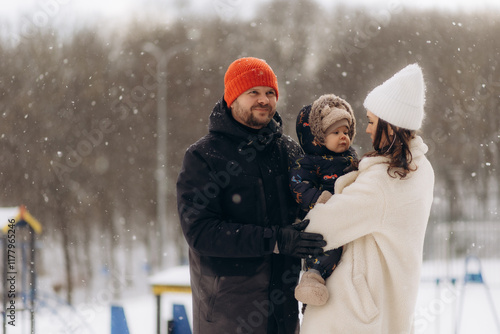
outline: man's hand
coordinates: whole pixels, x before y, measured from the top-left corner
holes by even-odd
[[[277,239],[278,249],[280,254],[288,255],[302,258],[311,257],[323,253],[322,247],[326,246],[326,242],[321,234],[304,232],[303,231],[309,223],[307,219],[300,222],[279,229],[278,232]]]

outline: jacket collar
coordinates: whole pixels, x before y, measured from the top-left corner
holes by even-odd
[[[283,133],[282,120],[278,112],[276,112],[273,118],[265,128],[255,131],[244,126],[239,123],[232,117],[231,112],[224,99],[222,97],[215,106],[209,118],[209,132],[213,133],[217,133],[232,137],[237,140],[240,140],[248,145],[260,144],[266,146],[277,138],[281,137]]]

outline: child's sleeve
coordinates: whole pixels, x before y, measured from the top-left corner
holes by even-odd
[[[317,167],[313,162],[313,161],[306,156],[296,159],[294,167],[290,171],[290,185],[293,197],[299,205],[301,209],[307,212],[315,205],[322,192],[320,188],[320,178],[317,172]]]

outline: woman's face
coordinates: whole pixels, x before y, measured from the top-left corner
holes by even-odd
[[[367,111],[368,125],[366,129],[366,133],[370,134],[372,145],[374,145],[378,125],[379,117],[374,114],[368,110]],[[374,149],[379,149],[389,144],[387,137],[383,131],[382,133],[382,137],[380,141],[379,147],[374,147]],[[390,124],[388,128],[389,136],[393,136],[393,131]]]
[[[373,144],[375,139],[378,122],[378,117],[368,110],[367,109],[368,126],[367,124],[366,133],[368,133],[370,135],[372,143]]]

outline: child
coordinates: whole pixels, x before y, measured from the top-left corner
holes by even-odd
[[[358,159],[355,151],[350,145],[354,138],[356,121],[351,107],[346,101],[332,94],[328,94],[320,97],[312,104],[301,109],[297,118],[296,129],[299,141],[306,155],[298,159],[291,171],[291,190],[302,211],[299,218],[303,218],[316,203],[324,203],[334,194],[334,185],[337,178],[349,171],[356,168]],[[295,297],[304,304],[317,305],[325,304],[329,296],[325,283],[325,279],[330,276],[341,258],[342,247],[322,253],[316,258],[306,259],[306,267],[308,271],[304,273],[295,290]]]

